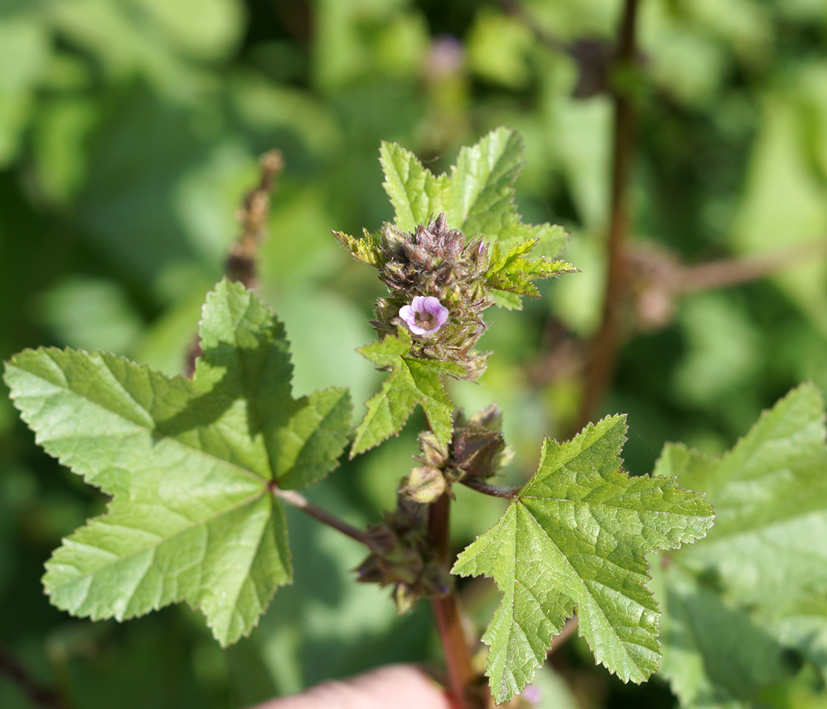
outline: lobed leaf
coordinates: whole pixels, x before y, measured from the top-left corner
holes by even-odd
[[[534,280],[551,277],[558,274],[574,272],[574,268],[568,263],[561,261],[550,261],[543,256],[533,261],[524,257],[537,247],[537,239],[517,243],[504,254],[498,244],[492,244],[490,266],[486,274],[488,285],[500,291],[533,297],[539,297],[539,291],[533,284]]]
[[[522,167],[523,145],[518,133],[501,127],[484,136],[475,146],[461,148],[456,164],[449,175],[436,176],[424,167],[414,154],[395,144],[383,143],[380,150],[380,160],[385,176],[384,187],[395,209],[395,223],[401,229],[408,232],[444,211],[450,227],[463,231],[469,238],[481,235],[494,246],[509,252],[521,244],[530,243],[536,246],[537,260],[511,258],[509,267],[501,266],[491,286],[513,294],[496,292],[497,304],[512,309],[521,307],[519,295],[536,295],[537,291],[529,282],[573,270],[567,263],[552,261],[565,248],[567,233],[560,227],[547,224],[529,225],[522,222],[515,205],[513,184]],[[524,277],[518,277],[518,268],[524,269]]]
[[[356,435],[350,454],[351,458],[379,444],[399,432],[417,405],[422,406],[431,429],[442,445],[447,445],[452,435],[454,405],[446,394],[442,381],[442,376],[449,375],[461,376],[465,371],[454,363],[425,360],[406,356],[412,347],[412,341],[408,331],[400,327],[397,335],[388,335],[381,341],[362,347],[358,351],[381,368],[390,370],[390,374],[377,394],[366,402],[367,412],[356,430]]]
[[[329,389],[294,401],[289,390],[292,366],[283,327],[255,295],[241,286],[223,280],[207,298],[200,327],[203,356],[198,360],[193,380],[168,376],[107,353],[46,349],[21,353],[6,364],[5,378],[17,407],[45,450],[113,498],[106,514],[93,520],[66,539],[47,563],[44,584],[53,604],[80,617],[126,619],[181,600],[202,610],[217,640],[225,646],[251,631],[278,586],[291,581],[291,567],[284,516],[270,486],[297,487],[317,482],[335,466],[349,432],[350,404],[346,389]]]
[[[380,148],[380,161],[385,177],[384,188],[390,199],[396,214],[396,225],[404,231],[412,232],[418,224],[426,223],[440,213],[445,211],[447,178],[443,175],[438,177],[425,168],[414,155],[397,144],[382,141]],[[460,228],[452,224],[452,228]]]
[[[704,614],[689,613],[685,609],[715,605],[719,627],[728,627],[731,641],[753,654],[762,646],[770,653],[754,666],[763,668],[779,652],[797,651],[822,672],[827,671],[827,511],[827,453],[822,395],[814,385],[806,384],[793,391],[763,415],[742,440],[722,458],[709,458],[680,445],[667,444],[656,466],[656,473],[675,475],[681,483],[704,491],[717,510],[716,526],[702,543],[671,555],[662,580],[668,631],[664,638],[664,662],[662,670],[684,705],[694,705],[708,697],[737,706],[752,706],[758,699],[759,689],[778,679],[779,670],[757,674],[747,667],[734,674],[735,657],[723,666],[730,669],[722,673],[717,650],[701,637],[713,631],[707,627]],[[697,669],[691,673],[683,671],[688,661]],[[790,678],[791,668],[782,668]],[[753,638],[762,635],[761,645]]]
[[[545,657],[553,636],[559,633],[566,619],[577,610],[580,632],[590,645],[597,660],[625,681],[642,682],[656,670],[659,657],[657,634],[658,611],[651,593],[644,586],[648,579],[646,554],[657,549],[669,549],[702,537],[712,523],[712,510],[700,495],[680,489],[673,478],[630,477],[621,471],[620,451],[625,440],[625,418],[617,415],[588,426],[571,441],[561,444],[546,438],[538,471],[511,502],[499,522],[459,554],[453,573],[492,576],[504,595],[482,640],[491,646],[486,674],[497,702],[506,701],[528,684]]]

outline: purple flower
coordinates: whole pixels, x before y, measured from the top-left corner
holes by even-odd
[[[430,296],[415,296],[412,301],[411,305],[406,305],[399,309],[399,317],[405,321],[412,333],[419,335],[430,334],[436,332],[444,325],[448,318],[449,312],[447,308],[441,304],[438,298]]]
[[[528,685],[521,693],[522,698],[532,705],[536,705],[540,703],[541,697],[541,693],[539,689],[536,685]]]

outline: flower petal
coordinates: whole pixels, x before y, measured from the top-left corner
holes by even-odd
[[[399,317],[403,319],[407,323],[415,322],[415,313],[413,308],[409,305],[405,305],[399,309]]]

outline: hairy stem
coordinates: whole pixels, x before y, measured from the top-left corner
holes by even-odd
[[[475,678],[470,652],[464,636],[456,591],[452,590],[448,595],[432,599],[434,612],[448,670],[450,691],[455,709],[472,709],[469,703],[469,690]],[[429,530],[434,551],[443,564],[447,567],[450,560],[449,532],[450,498],[446,493],[430,506],[429,519]]]
[[[578,431],[590,421],[603,398],[614,374],[619,347],[620,307],[623,298],[625,278],[624,247],[628,231],[628,177],[633,154],[635,115],[634,102],[626,87],[617,87],[614,92],[614,117],[610,221],[608,240],[608,266],[601,327],[591,346],[590,358],[580,407],[574,431]],[[635,30],[639,0],[626,0],[620,26],[614,68],[622,70],[633,66],[636,50]]]
[[[371,547],[366,533],[354,527],[310,501],[302,495],[294,490],[285,490],[278,488],[275,484],[271,484],[270,489],[274,495],[324,524],[357,541]]]
[[[519,494],[519,489],[492,485],[481,480],[471,477],[465,477],[460,482],[467,487],[483,494],[506,499],[511,499],[515,497]]]

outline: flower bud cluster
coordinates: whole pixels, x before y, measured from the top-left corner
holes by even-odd
[[[436,557],[430,541],[427,524],[428,512],[426,507],[399,496],[397,508],[393,513],[385,513],[383,522],[369,527],[367,533],[371,553],[356,570],[360,583],[377,583],[383,586],[393,585],[393,599],[400,614],[412,608],[421,596],[437,597],[446,595],[450,589],[450,576],[448,572]]]
[[[379,276],[389,291],[389,296],[378,299],[374,327],[380,336],[396,332],[398,326],[406,327],[413,335],[414,343],[411,355],[420,358],[454,362],[462,366],[468,379],[476,379],[484,372],[487,355],[472,350],[487,327],[481,316],[482,311],[495,303],[486,286],[485,275],[489,265],[488,245],[480,239],[467,240],[462,232],[448,227],[445,214],[441,214],[427,225],[421,224],[411,233],[404,232],[389,223],[382,227],[380,242],[382,261]]]
[[[421,455],[417,459],[422,465],[413,468],[404,480],[400,492],[412,501],[424,504],[435,502],[453,484],[467,477],[472,477],[484,480],[494,475],[510,460],[511,451],[506,448],[501,430],[501,416],[495,404],[473,415],[466,421],[460,412],[456,417],[454,433],[450,445],[442,448],[431,431],[422,432],[419,437]]]

